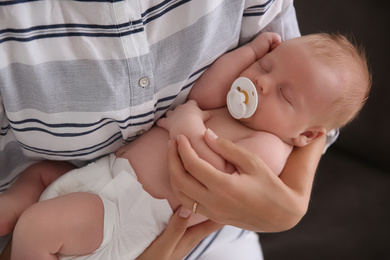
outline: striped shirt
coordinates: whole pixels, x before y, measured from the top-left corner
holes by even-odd
[[[110,0],[41,1],[37,0],[0,0],[0,192],[4,191],[22,170],[30,164],[42,159],[71,161],[75,163],[86,162],[115,151],[124,143],[132,140],[149,129],[157,119],[167,111],[184,102],[194,82],[215,59],[224,53],[248,41],[260,31],[271,30],[280,33],[284,39],[300,36],[291,0]]]
[[[218,56],[246,41],[270,23],[276,15],[287,8],[293,1],[271,0],[243,1],[225,0],[107,1],[0,1],[0,91],[5,112],[1,112],[0,149],[0,189],[14,179],[25,161],[31,159],[70,160],[88,161],[117,150],[124,142],[130,141],[150,128],[156,120],[169,109],[184,101],[193,83]]]

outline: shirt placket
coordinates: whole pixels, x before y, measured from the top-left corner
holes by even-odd
[[[128,127],[127,133],[122,133],[128,137],[132,136],[136,133],[144,132],[153,124],[154,104],[153,100],[154,88],[154,83],[152,65],[150,58],[150,50],[146,35],[142,18],[142,12],[139,1],[134,0],[130,1],[123,1],[117,2],[113,5],[118,27],[123,53],[127,66],[130,92],[129,101],[130,116],[135,118],[128,122],[132,127]],[[143,114],[149,114],[149,117],[139,117]]]

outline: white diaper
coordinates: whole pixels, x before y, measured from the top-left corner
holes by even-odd
[[[154,198],[142,188],[133,169],[127,160],[110,155],[101,159],[82,168],[74,170],[61,177],[51,185],[41,196],[41,201],[76,191],[91,192],[98,194],[102,200],[104,205],[104,237],[101,246],[91,254],[86,256],[69,257],[61,256],[60,259],[134,259],[145,250],[166,227],[173,212],[172,211],[167,200],[160,200]]]

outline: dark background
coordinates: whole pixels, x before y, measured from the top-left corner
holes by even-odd
[[[357,42],[365,47],[373,73],[373,84],[370,97],[359,118],[345,128],[337,141],[322,158],[315,179],[312,196],[307,214],[296,227],[286,232],[271,234],[260,234],[260,240],[263,248],[265,260],[295,259],[336,260],[390,259],[390,115],[390,68],[389,64],[390,56],[389,28],[390,24],[390,0],[296,0],[294,3],[302,35],[318,32],[337,32],[354,35]]]

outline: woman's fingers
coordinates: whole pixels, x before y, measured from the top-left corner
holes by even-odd
[[[191,175],[207,189],[209,184],[210,186],[216,185],[221,182],[220,178],[226,176],[226,173],[220,171],[206,161],[199,157],[195,151],[192,147],[189,141],[186,137],[182,135],[178,137],[178,147],[177,147],[180,158],[185,169]]]
[[[206,162],[200,158],[198,156],[192,148],[187,138],[183,136],[179,136],[178,139],[180,143],[179,146],[176,141],[172,140],[170,142],[170,148],[168,152],[169,169],[171,176],[171,181],[174,191],[176,187],[185,187],[196,192],[200,194],[207,189],[202,183],[202,180],[198,180],[189,174],[190,168],[195,168],[195,166],[190,166],[190,164],[197,164],[200,170],[204,170],[208,167]],[[187,163],[183,162],[186,161]]]
[[[181,204],[190,209],[191,209],[196,201],[199,202],[197,212],[217,222],[222,223],[221,213],[220,209],[224,209],[227,204],[231,202],[231,197],[236,185],[235,180],[232,176],[216,169],[210,164],[199,157],[192,148],[187,138],[179,136],[179,146],[176,146],[176,142],[172,141],[173,142],[168,153],[170,174],[171,176],[171,185],[175,193]]]
[[[185,256],[197,245],[207,236],[223,227],[223,225],[214,222],[210,220],[203,222],[194,226],[187,228],[186,232],[182,238],[177,245],[172,255],[172,259],[181,259]]]
[[[170,179],[172,188],[176,196],[179,200],[181,204],[191,210],[196,200],[199,201],[202,205],[205,200],[209,200],[209,194],[206,187],[196,179],[189,173],[187,171],[182,162],[182,160],[178,152],[177,142],[172,139],[170,147],[168,154],[169,167],[170,175]],[[203,214],[207,216],[207,213],[203,210],[202,206],[198,206],[197,212]],[[201,160],[196,154],[192,154],[196,157],[194,160]],[[187,145],[190,147],[188,143]]]
[[[189,218],[192,212],[188,209],[182,206],[172,217],[169,224],[162,234],[159,238],[157,242],[158,246],[162,248],[166,248],[167,253],[172,252],[185,233],[189,222]]]
[[[252,153],[239,146],[228,140],[222,138],[218,138],[218,137],[212,130],[208,129],[207,130],[204,136],[205,140],[207,144],[213,151],[217,153],[226,160],[232,164],[236,166],[236,167],[240,173],[245,173],[249,174],[252,173],[254,169],[260,169],[268,166],[262,161],[259,157]]]
[[[164,260],[172,260],[181,259],[187,255],[203,238],[222,227],[222,225],[209,221],[204,222],[194,226],[187,228],[192,211],[182,207],[174,213],[168,225],[162,234],[136,259],[139,260],[159,259]]]
[[[179,258],[172,258],[172,255],[177,245],[182,238],[186,231],[189,221],[191,213],[192,212],[182,207],[175,212],[166,228],[163,232],[137,259],[138,260],[161,259],[163,260],[168,259],[181,259]]]

